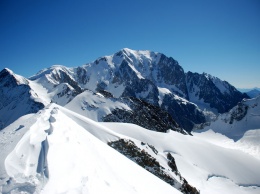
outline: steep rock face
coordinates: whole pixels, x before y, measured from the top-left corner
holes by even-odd
[[[204,108],[211,108],[217,110],[218,113],[223,113],[228,111],[235,106],[238,102],[242,101],[243,98],[249,98],[246,94],[242,94],[234,87],[227,82],[226,81],[222,81],[219,79],[210,75],[205,73],[201,74],[189,72],[186,75],[187,86],[189,94],[189,100],[200,105]]]
[[[187,134],[187,132],[180,127],[179,126],[172,118],[170,114],[167,113],[169,112],[164,111],[158,107],[148,103],[142,100],[131,97],[132,98],[122,98],[121,101],[127,104],[131,109],[131,111],[123,109],[115,108],[117,109],[112,110],[111,114],[106,115],[102,120],[106,122],[116,122],[131,123],[136,124],[150,130],[161,132],[166,132],[167,130],[171,130],[179,132],[183,134]]]
[[[133,141],[124,139],[118,139],[120,140],[109,142],[107,144],[134,162],[159,178],[185,194],[199,194],[199,191],[188,183],[185,178],[183,178],[178,170],[174,157],[169,153],[167,155],[167,165],[163,165],[159,163],[156,159],[143,149],[142,150],[138,147],[136,145]],[[158,152],[154,146],[141,142],[142,146],[147,146],[157,155]]]
[[[188,95],[185,80],[185,74],[183,68],[179,65],[177,61],[170,57],[169,58],[162,54],[160,59],[158,63],[158,69],[157,80],[161,83],[167,84],[169,86],[175,86],[176,89],[171,89],[172,92],[180,96],[188,99]]]
[[[35,92],[31,89],[29,85],[29,81],[21,76],[14,74],[11,70],[7,69],[3,69],[0,73],[0,130],[10,124],[21,116],[31,113],[36,113],[45,106],[40,100]]]
[[[247,112],[247,111],[249,107],[247,104],[242,103],[238,103],[238,105],[232,109],[231,108],[230,115],[230,119],[229,123],[231,124],[235,121],[233,120],[239,121],[241,120],[246,116]]]
[[[241,138],[248,130],[256,130],[260,128],[260,95],[256,98],[244,100],[230,110],[229,112],[225,113],[219,115],[216,120],[209,123],[207,123],[199,127],[206,130],[211,129],[217,132],[225,135],[232,139],[237,140]]]
[[[42,85],[42,87],[46,89],[47,94],[50,101],[58,104],[63,106],[72,100],[75,96],[79,94],[83,91],[78,82],[73,78],[74,72],[70,69],[66,67],[59,65],[55,65],[47,69],[45,69],[41,71],[35,75],[29,78],[32,81],[37,83],[38,84]],[[82,72],[79,71],[78,74],[83,74],[84,76],[84,71]]]
[[[145,80],[140,79],[142,80],[137,80],[132,82],[131,84],[127,86],[122,94],[122,97],[133,97],[141,99],[146,101],[151,104],[159,106],[158,101],[159,101],[159,97],[158,99],[159,93],[157,87],[149,80],[143,79]]]
[[[191,131],[195,123],[196,124],[203,123],[206,121],[203,113],[195,104],[188,102],[190,101],[185,101],[175,95],[171,94],[166,94],[162,102],[161,107],[169,113],[176,121],[180,126],[181,127],[188,131]]]

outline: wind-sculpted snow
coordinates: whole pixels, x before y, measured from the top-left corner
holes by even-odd
[[[17,137],[13,144],[3,144],[2,156],[6,157],[5,164],[1,166],[2,178],[2,191],[25,191],[26,185],[33,191],[44,193],[108,193],[179,193],[174,188],[161,181],[139,167],[105,144],[122,139],[128,139],[134,142],[141,150],[143,149],[153,157],[164,167],[169,168],[166,157],[169,152],[174,158],[178,169],[181,174],[191,185],[196,187],[203,194],[211,191],[217,193],[226,193],[234,188],[238,193],[256,193],[260,191],[259,185],[260,175],[260,165],[259,160],[237,149],[232,149],[213,143],[205,141],[204,137],[183,135],[172,131],[161,133],[150,131],[133,124],[115,123],[98,123],[57,105],[52,104],[39,113],[16,122],[3,130],[1,136],[6,137],[1,142],[10,141],[6,135],[14,133],[12,137]],[[47,139],[49,148],[42,145]],[[7,156],[9,149],[14,150]],[[6,170],[10,178],[5,174]],[[20,133],[19,137],[14,135]],[[176,177],[173,172],[171,176]],[[247,142],[252,140],[247,138]],[[24,127],[20,126],[22,122]],[[152,150],[151,145],[155,147]],[[47,163],[45,160],[47,155]]]
[[[102,193],[157,193],[161,192],[166,193],[179,193],[177,190],[166,183],[155,177],[120,154],[101,141],[102,140],[106,142],[118,139],[119,135],[107,128],[97,123],[53,104],[41,112],[34,125],[30,126],[28,130],[5,160],[5,168],[7,173],[10,177],[6,184],[2,186],[2,191],[11,192],[28,192],[28,188],[32,185],[31,193],[34,189],[36,193],[50,194],[55,193],[77,193],[81,194]]]
[[[30,129],[23,137],[16,146],[14,150],[9,154],[5,161],[5,165],[8,176],[22,178],[21,174],[29,177],[30,176],[36,176],[36,172],[41,173],[48,174],[47,169],[45,164],[46,160],[47,153],[43,153],[47,151],[47,140],[46,140],[48,133],[45,131],[50,129],[50,124],[48,120],[49,118],[47,114],[44,114],[44,116],[38,118],[36,122],[30,128]],[[42,171],[46,168],[46,172]]]

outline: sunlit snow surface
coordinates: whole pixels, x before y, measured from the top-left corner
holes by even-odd
[[[192,136],[185,136],[173,131],[165,134],[146,130],[136,125],[120,123],[102,123],[121,134],[146,142],[155,146],[159,153],[167,152],[171,152],[175,159],[177,164],[177,166],[183,177],[185,177],[189,183],[199,189],[203,193],[220,193],[230,193],[233,189],[239,193],[260,193],[260,160],[246,153],[239,150],[239,148],[235,149],[229,149],[222,145],[220,140],[216,140],[214,144],[206,138],[210,135],[214,141],[214,134],[206,134],[200,137],[199,135],[195,134]],[[214,133],[217,139],[218,135]],[[218,146],[216,142],[220,143]]]
[[[18,183],[27,182],[32,183],[32,177],[36,176],[36,169],[42,161],[38,161],[41,148],[41,142],[47,139],[49,146],[47,157],[49,175],[49,179],[45,185],[38,183],[36,191],[46,194],[57,193],[147,193],[179,193],[179,191],[162,181],[134,163],[104,143],[106,142],[118,139],[119,135],[107,128],[89,119],[82,117],[55,105],[51,106],[38,115],[34,119],[35,123],[31,124],[28,130],[15,147],[13,151],[6,157],[5,164],[1,164],[1,169],[4,165],[7,174],[15,179]],[[5,186],[2,191],[8,191]],[[13,184],[13,189],[17,186]],[[2,155],[7,154],[2,152]]]
[[[99,123],[82,116],[62,107],[52,104],[41,112],[23,117],[1,131],[1,153],[0,166],[2,191],[6,192],[16,188],[18,183],[35,185],[34,191],[46,194],[57,193],[140,193],[178,193],[180,192],[140,167],[113,149],[106,145],[107,142],[116,140],[120,138],[132,139],[137,146],[141,146],[140,141],[154,146],[158,151],[156,158],[162,164],[166,162],[165,154],[169,152],[174,156],[178,169],[184,178],[204,194],[211,193],[236,193],[240,194],[260,193],[260,167],[259,152],[252,152],[251,148],[245,149],[246,145],[257,145],[257,138],[253,138],[259,131],[252,132],[248,131],[240,141],[235,143],[228,138],[212,131],[201,133],[194,133],[193,136],[183,135],[176,132],[161,133],[147,130],[134,124],[118,123]],[[48,141],[47,164],[41,173],[36,174],[39,164],[43,164],[44,157],[39,157],[42,147],[42,140]],[[8,178],[7,174],[15,180],[17,184],[3,185]],[[43,174],[49,178],[43,180]]]

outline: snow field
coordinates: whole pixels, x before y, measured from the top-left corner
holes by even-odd
[[[183,135],[176,132],[161,133],[147,130],[134,124],[120,123],[99,123],[52,103],[49,107],[35,115],[22,118],[13,124],[19,127],[20,123],[28,123],[17,132],[24,130],[25,135],[18,136],[17,144],[12,144],[13,150],[7,157],[5,161],[5,169],[9,176],[14,177],[16,181],[23,182],[28,181],[28,176],[37,177],[36,169],[39,162],[39,153],[41,149],[41,142],[47,138],[49,147],[47,156],[49,175],[46,185],[40,183],[36,184],[44,194],[69,193],[162,193],[180,193],[176,189],[162,181],[108,146],[107,142],[123,138],[132,140],[142,150],[141,142],[152,145],[158,150],[157,156],[151,149],[145,150],[163,165],[166,165],[166,153],[171,153],[175,159],[178,169],[183,177],[193,186],[200,190],[201,194],[214,193],[229,193],[248,194],[260,192],[259,182],[260,178],[260,171],[259,152],[250,155],[252,146],[257,146],[259,131],[248,131],[240,141],[236,142],[224,136],[211,131],[200,133],[194,133],[193,136]],[[250,145],[247,151],[242,151],[242,146]],[[4,131],[16,131],[12,128],[6,127]],[[7,151],[12,149],[8,148],[5,153],[7,155]]]
[[[213,184],[222,185],[213,192],[220,193],[229,193],[230,190],[234,189],[240,191],[237,193],[251,193],[260,192],[260,164],[259,160],[252,156],[239,150],[229,149],[224,147],[207,141],[205,135],[204,137],[183,135],[176,132],[171,131],[165,134],[147,130],[133,124],[119,123],[101,123],[104,125],[123,135],[151,144],[158,150],[161,155],[166,152],[170,152],[174,157],[178,168],[182,176],[186,178],[189,183],[201,191],[202,194],[207,193],[216,189]],[[160,164],[163,160],[159,157],[158,157]]]
[[[36,121],[21,139],[11,154],[8,155],[5,163],[5,167],[9,175],[13,177],[19,177],[21,183],[28,176],[36,176],[37,159],[40,149],[39,143],[46,137],[49,144],[49,148],[47,157],[49,173],[49,178],[47,183],[42,189],[41,193],[47,194],[62,193],[141,193],[180,193],[179,191],[157,178],[122,155],[95,137],[87,130],[74,121],[74,117],[82,117],[67,110],[65,114],[63,108],[52,104]],[[103,142],[106,139],[112,139],[111,136],[114,132],[105,127],[100,126],[97,122],[92,128],[99,129],[103,138]],[[96,123],[86,118],[78,118],[83,119],[80,123],[84,122],[84,120],[89,121],[85,126]],[[21,155],[28,156],[25,160],[20,158]],[[45,132],[51,128],[52,130],[49,135]],[[70,114],[75,116],[70,119],[67,115]],[[115,135],[113,139],[119,139]]]

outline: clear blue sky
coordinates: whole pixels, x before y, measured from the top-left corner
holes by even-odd
[[[238,88],[260,87],[260,0],[133,0],[129,1],[115,0],[0,0],[0,68],[8,67],[18,74],[28,77],[42,69],[57,64],[73,67],[80,66],[101,56],[109,55],[125,47],[140,50],[150,50],[160,52],[172,57],[178,61],[185,71],[206,72],[229,82]]]

